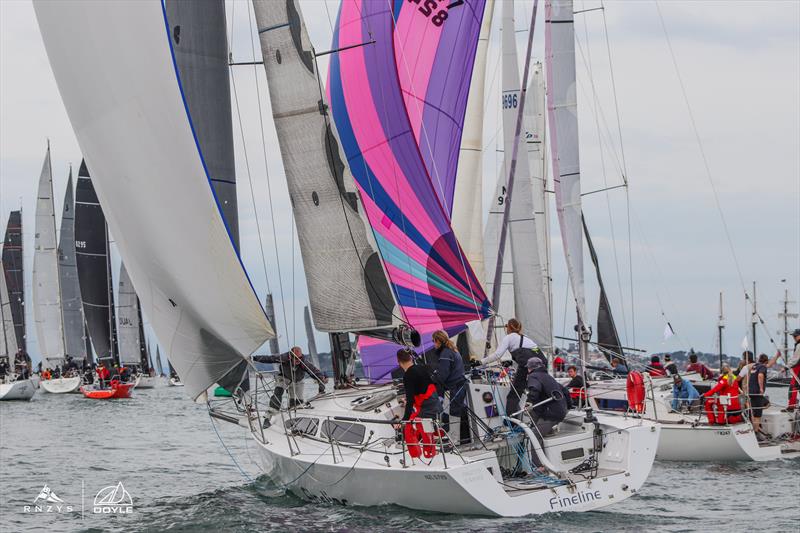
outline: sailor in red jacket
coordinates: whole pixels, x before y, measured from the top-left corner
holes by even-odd
[[[716,424],[723,425],[726,423],[737,423],[742,421],[741,414],[741,406],[739,400],[739,388],[736,377],[732,372],[729,364],[723,364],[721,370],[721,375],[716,385],[703,395],[706,399],[705,404],[705,411],[707,415],[709,424]]]
[[[651,376],[656,377],[666,377],[667,373],[664,367],[660,361],[659,356],[653,354],[649,367],[648,372]]]
[[[693,353],[689,353],[689,360],[690,364],[687,366],[686,373],[695,372],[699,373],[703,380],[710,380],[714,378],[714,372],[710,369],[704,364],[698,362],[697,354]]]
[[[100,388],[105,388],[106,382],[110,376],[109,370],[102,363],[98,365],[96,372],[98,377],[99,383]]]

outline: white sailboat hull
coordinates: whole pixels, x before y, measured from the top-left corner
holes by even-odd
[[[158,376],[139,376],[137,379],[136,389],[150,389],[155,388],[161,384],[160,380]]]
[[[599,509],[630,497],[642,486],[648,476],[655,456],[659,432],[657,424],[641,420],[634,423],[621,417],[600,415],[598,419],[604,432],[604,450],[598,454],[599,472],[591,479],[567,472],[585,460],[585,455],[572,459],[563,459],[567,451],[583,452],[592,448],[592,425],[582,422],[584,413],[573,412],[570,416],[575,421],[561,432],[545,438],[545,451],[548,459],[572,484],[544,486],[538,481],[529,479],[526,484],[511,478],[502,478],[499,455],[492,450],[481,449],[468,451],[439,453],[430,460],[412,459],[394,439],[394,431],[389,425],[366,423],[365,439],[373,444],[366,449],[331,444],[321,433],[313,438],[296,435],[287,438],[281,417],[274,415],[272,425],[263,431],[258,429],[259,421],[253,420],[252,434],[259,448],[263,471],[276,483],[299,497],[310,501],[365,506],[392,504],[422,511],[506,517],[544,514],[551,512],[581,512]],[[377,418],[374,413],[340,409],[338,413],[331,409],[347,404],[347,398],[336,398],[331,401],[311,401],[315,409],[299,409],[283,416],[316,417],[323,424],[340,416]],[[247,419],[242,419],[239,424],[248,426]]]
[[[36,388],[29,378],[28,380],[21,380],[9,383],[4,383],[0,384],[0,400],[15,400],[28,401],[32,399],[36,391]]]
[[[169,386],[182,387],[184,386],[183,382],[175,378],[169,378]]]
[[[75,377],[67,378],[60,378],[40,381],[40,386],[44,391],[55,394],[60,394],[76,392],[80,389],[82,378],[79,376]]]

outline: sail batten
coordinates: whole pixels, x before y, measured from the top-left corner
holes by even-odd
[[[242,265],[223,219],[184,96],[172,48],[173,30],[162,2],[101,3],[97,2],[36,2],[34,6],[50,63],[76,136],[93,174],[99,201],[105,206],[108,225],[140,299],[143,312],[179,374],[189,397],[197,398],[232,371],[240,368],[246,357],[274,334]]]

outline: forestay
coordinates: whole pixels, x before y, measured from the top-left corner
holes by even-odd
[[[75,237],[75,225],[72,171],[71,167],[65,193],[59,235],[59,275],[61,295],[62,313],[64,325],[64,339],[66,354],[78,360],[87,360],[86,344],[84,339],[85,329],[76,258]]]
[[[164,343],[188,393],[194,399],[245,361],[245,357],[274,335],[238,257],[222,219],[184,101],[171,50],[170,26],[160,1],[109,3],[89,2],[35,2],[35,9],[49,59],[76,136],[97,180],[97,193],[107,210],[108,222],[141,302],[160,342]]]
[[[117,330],[119,349],[119,362],[123,365],[141,365],[140,338],[140,326],[137,296],[123,261],[121,265],[118,281],[118,295],[117,299],[118,305],[117,313],[118,326]]]
[[[412,41],[400,31],[421,33],[439,38],[449,25],[458,27],[459,21],[474,25],[475,30],[470,42],[464,41],[459,45],[472,48],[469,56],[474,57],[484,2],[451,3],[431,12],[429,4],[348,1],[341,4],[332,45],[335,50],[352,47],[332,55],[328,87],[330,104],[343,149],[355,179],[403,320],[424,334],[439,329],[463,328],[466,322],[488,316],[489,302],[450,228],[448,205],[443,202],[448,196],[441,173],[433,179],[426,164],[433,166],[436,159],[425,159],[425,149],[417,145],[416,130],[422,135],[456,135],[449,126],[440,132],[428,131],[424,113],[412,117],[407,107],[398,65],[403,65],[412,54],[403,45]],[[361,355],[366,370],[372,365],[392,365],[393,350],[382,349],[373,354],[362,348]],[[454,70],[449,75],[463,78],[464,86],[470,82],[472,59],[466,64],[457,65],[468,70],[464,73]],[[430,48],[413,51],[421,60],[432,61]],[[458,154],[457,142],[452,152],[454,167]],[[441,96],[443,102],[458,95]],[[450,139],[444,139],[442,147],[450,146]],[[455,56],[460,46],[449,49]]]
[[[583,259],[583,243],[581,223],[581,198],[578,127],[577,116],[575,51],[573,5],[572,0],[546,0],[545,50],[547,82],[547,99],[552,167],[557,211],[570,281],[577,308],[579,324],[583,327],[587,324],[585,301]]]
[[[54,207],[50,150],[48,146],[39,180],[35,218],[35,232],[32,283],[33,309],[39,350],[43,360],[44,365],[52,368],[63,363],[65,355],[63,320],[61,310],[61,296],[59,284],[59,262],[56,235],[55,212]]]
[[[362,217],[362,210],[351,172],[343,157],[336,134],[331,126],[327,101],[322,92],[313,49],[296,1],[275,2],[255,0],[253,4],[258,26],[273,115],[295,219],[309,293],[310,304],[315,325],[320,331],[337,332],[388,328],[394,324],[395,304],[375,246],[370,241],[369,229]]]

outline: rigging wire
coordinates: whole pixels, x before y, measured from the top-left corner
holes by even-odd
[[[251,202],[252,202],[259,243],[259,248],[268,292],[271,292],[268,271],[265,256],[262,235],[258,213],[254,195],[254,190],[250,165],[247,149],[247,145],[243,129],[243,124],[241,116],[236,83],[236,78],[232,66],[228,65],[234,97],[234,100],[241,138],[246,170],[250,191]],[[231,11],[231,22],[230,29],[228,33],[228,49],[232,51],[236,1],[233,1]]]
[[[247,10],[250,38],[250,42],[253,65],[253,71],[256,91],[262,150],[265,168],[268,203],[271,222],[272,226],[273,242],[278,274],[279,289],[281,297],[281,308],[283,315],[284,329],[288,338],[289,332],[287,317],[285,297],[281,267],[280,254],[278,246],[277,231],[273,203],[270,173],[266,149],[266,144],[260,86],[258,76],[256,61],[256,54],[254,41],[252,15],[249,4]],[[295,322],[295,317],[293,316],[291,321]],[[292,217],[292,226],[294,225]]]
[[[710,185],[716,208],[720,218],[728,246],[738,275],[742,290],[747,301],[752,301],[747,289],[729,229],[712,175],[709,164],[699,132],[692,108],[689,101],[688,95],[678,64],[661,10],[658,0],[654,0],[657,13],[680,88],[682,96],[689,118],[690,125],[696,141],[703,165],[705,176]],[[779,349],[770,332],[759,313],[754,311],[765,333],[774,347]]]

